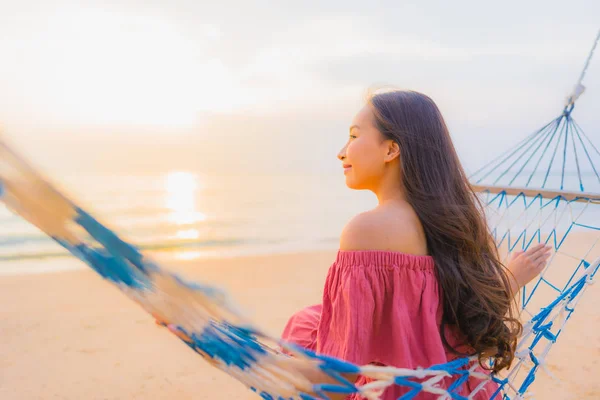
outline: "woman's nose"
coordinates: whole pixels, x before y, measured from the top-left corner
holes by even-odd
[[[340,151],[337,156],[337,158],[341,161],[342,161],[346,158],[345,154],[346,150],[346,146],[344,146]]]

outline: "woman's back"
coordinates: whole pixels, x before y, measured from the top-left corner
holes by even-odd
[[[346,360],[359,365],[374,364],[413,369],[448,362],[458,357],[445,348],[440,332],[443,308],[440,288],[436,278],[434,259],[427,254],[427,246],[423,229],[414,210],[404,201],[396,200],[381,204],[375,209],[359,214],[349,221],[342,231],[339,250],[327,276],[321,304],[310,306],[295,314],[289,321],[283,333],[283,339],[317,352]],[[387,389],[382,399],[396,399],[410,390],[405,387],[396,386]],[[497,387],[492,383],[475,398],[489,399]],[[457,332],[448,329],[447,338],[453,345],[459,342]],[[477,384],[469,381],[461,391],[461,395],[468,395]],[[369,383],[364,377],[358,377],[357,385]],[[426,399],[436,397],[423,393],[416,398]]]

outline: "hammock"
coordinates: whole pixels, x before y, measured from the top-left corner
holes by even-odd
[[[409,390],[400,399],[411,399],[422,393],[429,393],[442,399],[466,399],[459,390],[471,376],[480,383],[471,394],[472,398],[491,379],[500,386],[496,393],[507,399],[521,399],[527,394],[539,368],[544,368],[546,357],[600,266],[600,227],[592,224],[600,213],[600,195],[584,191],[585,168],[590,167],[600,184],[600,176],[596,167],[600,153],[571,116],[575,102],[583,90],[582,81],[600,36],[599,32],[582,74],[561,115],[471,176],[474,190],[480,192],[497,245],[507,258],[512,251],[540,243],[553,244],[554,252],[548,265],[541,275],[522,290],[520,303],[525,329],[517,350],[517,363],[506,373],[490,376],[477,371],[476,357],[459,359],[448,363],[414,369],[408,369],[370,365],[360,366],[308,351],[269,335],[250,323],[223,290],[206,284],[190,282],[162,268],[59,191],[5,143],[0,140],[0,198],[10,209],[36,226],[114,285],[210,363],[234,377],[265,399],[327,399],[330,393],[357,393],[368,399],[377,399],[384,389],[392,385],[404,386]],[[576,163],[579,191],[564,191],[566,162]],[[306,376],[307,371],[322,373],[335,383],[314,384]],[[346,374],[360,374],[373,380],[359,387],[345,378]],[[560,177],[559,189],[551,187],[549,177]],[[438,385],[443,379],[446,384],[450,378],[452,383],[447,389]],[[516,182],[522,182],[520,187],[512,186]],[[532,186],[539,178],[541,185]],[[553,166],[561,171],[558,176]]]

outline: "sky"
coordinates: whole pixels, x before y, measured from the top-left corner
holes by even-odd
[[[432,96],[444,114],[463,164],[470,171],[559,114],[577,79],[600,26],[600,1],[505,1],[500,4],[477,1],[210,1],[18,1],[0,0],[0,126],[8,140],[45,168],[116,171],[173,168],[239,173],[316,173],[338,171],[337,151],[344,145],[352,116],[359,110],[368,88],[385,85],[420,91]],[[587,90],[578,103],[574,116],[590,136],[600,142],[600,55],[595,55],[584,81]]]

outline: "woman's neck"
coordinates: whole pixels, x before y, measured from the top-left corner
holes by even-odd
[[[397,173],[391,173],[384,176],[377,186],[373,191],[377,198],[380,206],[392,202],[406,202],[405,194],[401,184],[401,179]]]

